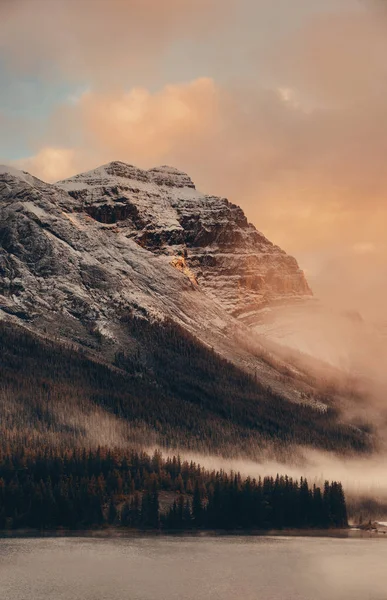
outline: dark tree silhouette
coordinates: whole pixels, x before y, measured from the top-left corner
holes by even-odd
[[[23,449],[12,454],[2,453],[0,457],[0,528],[24,528],[49,529],[61,527],[77,529],[106,525],[150,529],[237,529],[244,530],[319,527],[345,527],[347,523],[345,498],[341,483],[325,482],[324,493],[316,486],[311,490],[305,478],[299,482],[285,476],[243,479],[239,474],[205,470],[192,462],[181,461],[179,457],[163,459],[159,452],[152,456],[133,450],[99,448],[94,451],[78,449],[36,451]],[[167,495],[167,504],[160,510],[160,491]]]

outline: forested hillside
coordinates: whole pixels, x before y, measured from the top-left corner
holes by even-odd
[[[23,447],[60,446],[67,448],[78,446],[94,447],[106,439],[107,431],[111,433],[110,445],[135,445],[144,447],[154,444],[167,448],[185,448],[231,455],[257,456],[266,449],[290,456],[293,447],[299,444],[343,452],[363,452],[371,449],[370,437],[365,433],[340,422],[339,416],[332,407],[325,414],[307,406],[295,405],[283,399],[197,341],[183,329],[169,322],[153,324],[141,319],[128,318],[126,324],[129,343],[126,353],[115,354],[114,365],[100,362],[83,351],[35,336],[23,329],[0,322],[0,393],[1,445],[2,449]]]

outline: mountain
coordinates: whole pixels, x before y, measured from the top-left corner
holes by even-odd
[[[242,210],[225,199],[201,194],[187,175],[167,166],[144,171],[118,161],[52,185],[9,167],[0,167],[0,318],[2,322],[3,389],[8,389],[2,410],[19,410],[24,429],[31,415],[26,397],[34,398],[40,426],[47,433],[77,435],[90,426],[90,415],[97,413],[107,427],[120,428],[123,422],[135,424],[138,431],[156,432],[157,442],[200,445],[200,440],[212,450],[226,439],[229,447],[244,449],[275,440],[284,443],[324,446],[333,449],[363,449],[369,446],[369,437],[360,429],[342,423],[332,400],[311,376],[266,351],[244,322],[266,307],[311,298],[311,291],[295,260],[270,242],[248,222]],[[77,412],[76,426],[70,417]],[[24,347],[34,348],[32,357]],[[48,397],[46,410],[41,402]]]
[[[121,325],[130,315],[159,320],[170,318],[234,363],[253,372],[260,371],[260,379],[278,391],[286,393],[279,384],[277,370],[253,357],[250,348],[244,348],[248,343],[258,345],[232,314],[247,308],[258,307],[269,301],[310,294],[306,281],[295,260],[272,244],[248,224],[241,210],[224,199],[204,196],[197,192],[188,176],[168,168],[142,171],[121,163],[113,163],[51,186],[29,175],[5,167],[0,174],[0,312],[12,315],[28,326],[99,351],[102,341],[105,345],[105,355],[126,344]],[[289,389],[288,395],[293,401],[300,397]]]
[[[242,210],[224,198],[204,195],[196,191],[194,184],[186,174],[169,167],[164,167],[143,171],[122,163],[116,162],[58,183],[59,188],[67,191],[74,200],[72,209],[87,213],[95,220],[121,233],[155,254],[173,257],[173,265],[192,277],[211,298],[217,300],[225,310],[234,315],[239,315],[277,299],[307,295],[311,293],[302,271],[298,267],[296,260],[271,243],[248,222]]]

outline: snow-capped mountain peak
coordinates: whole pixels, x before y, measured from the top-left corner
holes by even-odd
[[[46,331],[92,348],[96,346],[96,335],[111,341],[112,349],[125,345],[124,326],[126,315],[135,314],[150,319],[172,319],[229,359],[251,370],[260,370],[262,381],[284,393],[282,381],[275,370],[253,357],[239,342],[249,336],[240,319],[272,302],[310,296],[309,287],[295,260],[269,241],[248,222],[242,210],[224,198],[205,195],[197,190],[188,175],[170,167],[157,167],[147,171],[119,162],[114,162],[51,185],[8,167],[0,169],[0,318],[17,319],[36,331]],[[290,388],[285,394],[294,401],[301,397],[297,390]]]
[[[168,255],[185,254],[188,266],[201,286],[228,311],[238,315],[255,310],[265,304],[284,297],[297,297],[311,294],[303,274],[295,260],[269,241],[248,222],[242,210],[224,198],[205,195],[196,190],[192,181],[188,175],[168,166],[154,168],[147,171],[119,162],[114,162],[57,183],[57,187],[67,192],[73,198],[73,211],[85,212],[98,222],[112,226],[155,254],[164,254]]]
[[[168,166],[161,166],[146,170],[118,161],[113,161],[90,171],[75,176],[57,183],[58,186],[68,189],[76,189],[85,185],[91,186],[107,183],[124,184],[131,181],[141,184],[143,189],[145,189],[153,184],[157,186],[166,186],[169,188],[186,188],[195,189],[195,185],[187,174],[175,168]]]

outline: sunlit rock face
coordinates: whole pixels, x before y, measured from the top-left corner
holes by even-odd
[[[58,187],[70,194],[72,210],[85,213],[100,223],[116,227],[119,232],[153,253],[173,256],[184,255],[188,267],[201,287],[231,314],[242,317],[274,301],[312,295],[307,282],[295,259],[267,240],[253,225],[249,224],[242,210],[224,198],[205,195],[197,191],[189,176],[171,167],[160,167],[145,171],[123,163],[115,162],[89,172],[58,183]]]
[[[239,317],[247,323],[260,308],[268,304],[311,295],[309,287],[295,260],[269,241],[248,222],[242,210],[224,198],[205,195],[197,191],[189,176],[170,167],[160,167],[145,171],[120,162],[115,162],[53,185],[46,184],[26,173],[7,167],[0,167],[0,292],[3,298],[1,305],[13,314],[33,315],[48,303],[51,309],[59,309],[76,318],[109,320],[109,314],[116,311],[118,305],[139,306],[147,312],[164,315],[181,309],[181,299],[187,289],[194,285],[196,303],[200,291],[200,302],[231,316]]]

